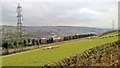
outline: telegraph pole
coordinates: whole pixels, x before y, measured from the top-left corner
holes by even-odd
[[[17,17],[16,15],[17,19],[17,39],[18,45],[21,45],[22,43],[22,32],[23,34],[22,29],[22,25],[23,19],[22,10],[22,6],[19,5],[21,4],[18,4],[17,9]]]

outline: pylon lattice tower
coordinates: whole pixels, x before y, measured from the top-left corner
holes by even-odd
[[[22,6],[19,5],[21,4],[18,4],[17,9],[17,17],[16,15],[17,19],[17,42],[22,43],[22,27],[23,19],[22,10]]]
[[[112,26],[112,30],[114,30],[114,25],[115,21],[113,19]]]

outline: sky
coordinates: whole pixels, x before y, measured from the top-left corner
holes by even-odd
[[[108,28],[112,28],[112,21],[115,20],[115,28],[119,27],[118,26],[118,1],[120,0],[83,0],[85,1],[81,0],[2,0],[0,6],[0,25],[13,25],[15,26],[17,22],[16,13],[16,8],[19,2],[22,7],[23,19],[23,25],[26,26],[84,26],[91,27]]]

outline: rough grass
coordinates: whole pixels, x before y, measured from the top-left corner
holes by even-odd
[[[75,55],[68,58],[66,58],[58,62],[54,63],[51,65],[44,65],[50,67],[55,66],[59,66],[59,68],[62,68],[62,66],[66,66],[68,68],[72,66],[74,67],[75,66],[120,66],[120,51],[119,53],[120,49],[120,41],[117,41],[115,42],[104,44],[103,45],[92,48],[85,51],[83,52],[85,53],[75,54]]]
[[[98,38],[94,39],[89,39],[77,40],[70,42],[66,42],[62,44],[58,44],[61,46],[59,48],[44,50],[43,49],[43,48],[36,49],[24,52],[12,54],[10,55],[2,56],[2,65],[5,66],[42,66],[46,64],[50,64],[54,62],[58,61],[65,58],[66,57],[68,57],[78,53],[80,53],[86,50],[87,49],[92,48],[96,46],[104,44],[118,40],[118,37],[115,36],[113,37],[101,39]]]

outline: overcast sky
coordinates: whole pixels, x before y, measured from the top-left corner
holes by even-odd
[[[16,25],[16,8],[19,2],[21,4],[23,13],[23,25],[30,26],[83,26],[92,27],[107,28],[111,28],[112,26],[112,20],[115,20],[115,27],[119,26],[118,25],[118,0],[83,0],[85,1],[81,0],[19,0],[2,0],[2,4],[0,8],[1,11],[2,9],[1,17],[0,15],[0,20],[2,20],[2,23],[0,24],[7,25]]]

